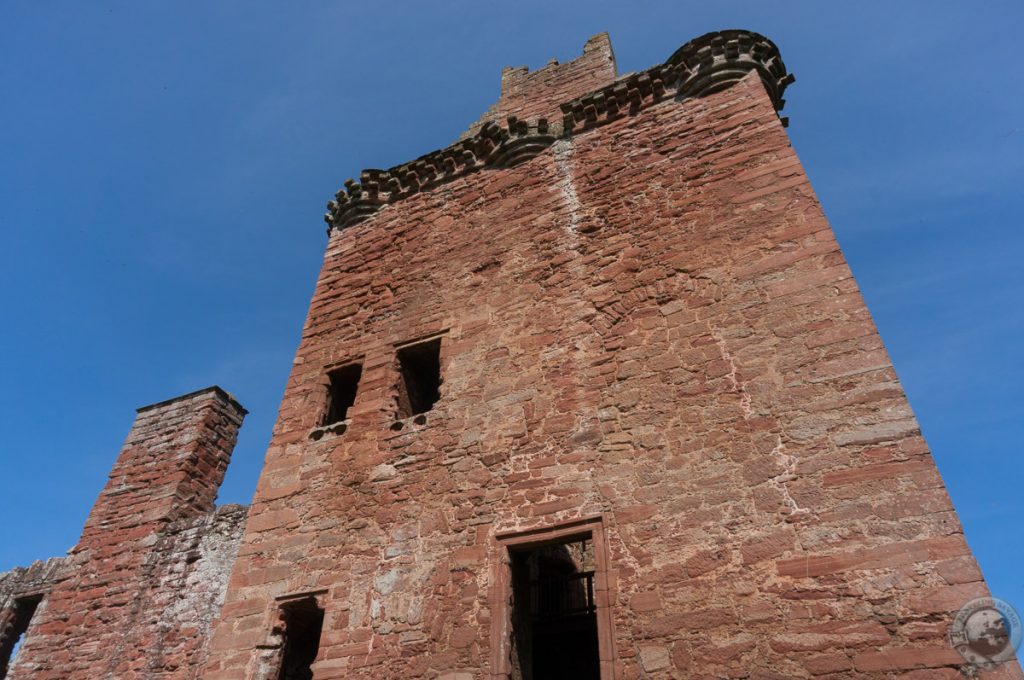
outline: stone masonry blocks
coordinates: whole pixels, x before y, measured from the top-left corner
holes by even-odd
[[[951,677],[963,661],[945,639],[952,610],[987,591],[885,350],[777,113],[781,90],[791,79],[762,38],[741,32],[725,32],[692,44],[644,79],[627,76],[619,105],[615,72],[600,39],[580,60],[527,73],[506,70],[497,112],[550,112],[569,99],[567,124],[547,148],[510,166],[477,165],[472,172],[445,172],[445,151],[391,171],[394,191],[353,220],[334,224],[204,676],[211,680],[265,678],[275,644],[273,626],[280,599],[318,592],[326,618],[313,673],[315,678],[506,678],[491,656],[509,627],[493,620],[505,553],[497,536],[600,517],[608,567],[599,607],[608,606],[606,678],[815,678]],[[421,422],[395,428],[396,345],[436,334],[442,337],[442,398]],[[332,367],[359,360],[364,369],[344,433],[313,437],[326,406],[325,375]],[[349,185],[344,205],[369,206],[383,172]],[[658,95],[682,81],[699,83],[699,94]],[[603,94],[581,97],[579,82]],[[999,677],[1022,677],[1015,663]]]
[[[946,639],[953,611],[988,590],[873,322],[778,116],[790,76],[772,42],[748,31],[721,31],[696,38],[651,70],[618,76],[608,35],[594,36],[576,60],[535,70],[505,69],[500,100],[453,145],[388,170],[365,170],[329,203],[327,248],[252,506],[214,506],[245,410],[227,392],[213,387],[141,409],[77,545],[68,555],[0,575],[0,650],[19,619],[25,597],[42,597],[8,677],[17,680],[143,679],[277,680],[291,615],[303,608],[324,614],[312,677],[463,680],[519,677],[511,657],[514,599],[512,549],[555,537],[590,540],[600,678],[945,679],[972,674]],[[426,413],[400,413],[400,346],[439,338],[440,398]],[[341,422],[325,423],[331,370],[359,363],[356,397]],[[1024,678],[1014,661],[977,678]]]

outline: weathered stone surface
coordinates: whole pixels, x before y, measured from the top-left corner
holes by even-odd
[[[17,593],[46,592],[10,676],[16,679],[157,678],[277,680],[289,616],[299,605],[324,616],[313,677],[465,680],[509,677],[509,542],[523,536],[567,536],[591,526],[601,678],[954,678],[962,661],[945,639],[954,609],[988,591],[860,294],[778,117],[789,77],[773,44],[749,31],[722,31],[689,42],[658,67],[618,77],[606,35],[590,39],[580,59],[534,71],[505,70],[501,100],[456,144],[388,170],[367,170],[330,203],[328,248],[252,507],[214,509],[214,499],[244,410],[217,388],[143,409],[76,548],[65,558],[0,575],[0,643]],[[425,414],[402,410],[397,348],[429,338],[440,339],[441,397]],[[359,363],[359,388],[343,422],[327,422],[329,372]],[[1015,662],[987,677],[1023,678]]]
[[[618,78],[605,37],[593,39],[573,63],[505,72],[501,99],[458,144],[387,171],[367,171],[331,204],[329,243],[267,458],[204,678],[245,678],[260,644],[273,648],[272,624],[278,599],[317,589],[324,593],[325,630],[314,672],[316,678],[503,677],[509,622],[502,620],[502,535],[600,516],[609,573],[596,601],[611,611],[611,626],[601,631],[606,677],[883,678],[899,672],[953,672],[960,660],[943,636],[957,601],[984,591],[953,511],[859,292],[777,114],[789,78],[775,48],[754,33],[725,32],[699,38],[657,68]],[[442,398],[419,424],[397,419],[396,344],[441,336]],[[326,409],[325,375],[331,367],[359,361],[363,377],[344,434],[311,439]],[[533,120],[546,119],[550,136],[513,164],[493,162],[516,133],[536,139]]]
[[[80,540],[67,556],[0,575],[0,623],[21,593],[44,594],[7,676],[8,680],[160,678],[196,678],[207,656],[211,622],[219,611],[243,531],[247,510],[246,506],[213,507],[245,410],[220,388],[213,388],[141,409],[107,483],[92,510]],[[0,642],[5,634],[0,624]]]

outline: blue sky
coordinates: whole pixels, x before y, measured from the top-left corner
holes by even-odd
[[[387,167],[445,145],[498,97],[500,67],[572,59],[591,34],[609,30],[622,73],[660,63],[685,41],[710,30],[740,27],[762,32],[777,43],[797,82],[787,94],[790,133],[876,320],[994,593],[1024,609],[1022,514],[1022,361],[1024,261],[1024,94],[1017,37],[1024,26],[1024,3],[1012,2],[643,2],[390,2],[388,11],[343,2],[127,2],[51,3],[13,0],[0,4],[0,496],[0,570],[70,549],[131,424],[135,407],[216,383],[233,392],[250,411],[221,495],[222,502],[247,502],[252,493],[325,245],[323,206],[345,179],[365,167]]]

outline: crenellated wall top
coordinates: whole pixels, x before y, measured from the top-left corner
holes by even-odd
[[[528,121],[510,115],[503,124],[492,121],[484,122],[476,133],[449,146],[386,170],[368,169],[361,172],[359,180],[349,179],[328,205],[324,218],[328,225],[328,235],[364,220],[383,206],[485,167],[509,167],[536,155],[555,141],[637,112],[667,98],[682,100],[704,96],[727,88],[753,71],[758,74],[777,112],[784,108],[783,92],[795,79],[786,69],[778,49],[769,39],[757,33],[741,30],[724,30],[703,35],[683,45],[663,63],[640,72],[623,76],[606,86],[560,104],[561,121],[541,117]]]

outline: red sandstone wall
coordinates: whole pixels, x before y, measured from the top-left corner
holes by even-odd
[[[987,590],[886,353],[810,186],[758,78],[752,77],[700,100],[666,101],[573,136],[515,168],[481,170],[383,208],[363,223],[332,234],[203,678],[210,680],[269,678],[277,597],[316,592],[327,610],[315,678],[436,678],[459,680],[491,677],[493,594],[502,556],[495,534],[600,515],[608,557],[613,673],[616,678],[959,678],[961,659],[945,639],[951,611]],[[442,398],[423,425],[394,430],[395,344],[444,331]],[[354,360],[363,361],[363,379],[346,433],[314,441],[308,436],[325,410],[325,369]],[[1021,678],[1016,663],[986,677]]]
[[[213,388],[141,409],[107,483],[92,510],[78,544],[41,585],[27,584],[20,570],[0,577],[0,620],[7,601],[25,589],[47,593],[34,617],[6,680],[129,680],[139,678],[194,678],[205,660],[210,624],[219,609],[241,536],[247,508],[232,505],[213,512],[214,502],[245,411],[224,391]]]

